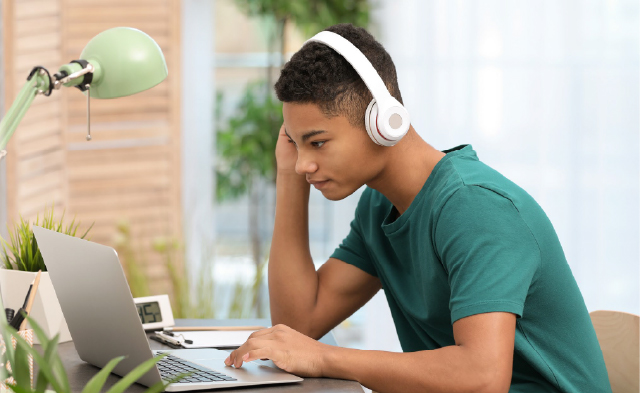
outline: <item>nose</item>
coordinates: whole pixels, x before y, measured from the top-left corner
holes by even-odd
[[[317,171],[318,167],[314,160],[310,157],[299,150],[298,149],[298,153],[297,160],[295,166],[295,170],[297,174],[302,175],[309,173],[313,173]]]

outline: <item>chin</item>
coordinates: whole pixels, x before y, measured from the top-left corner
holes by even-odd
[[[344,199],[354,193],[359,187],[354,189],[346,188],[333,188],[324,190],[320,190],[323,196],[327,199],[333,201],[338,201]]]

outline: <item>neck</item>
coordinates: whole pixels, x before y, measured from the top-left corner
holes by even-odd
[[[389,151],[384,169],[373,179],[367,185],[383,194],[396,208],[400,215],[404,213],[409,207],[426,182],[436,164],[445,154],[432,147],[421,138],[412,126],[402,140]]]

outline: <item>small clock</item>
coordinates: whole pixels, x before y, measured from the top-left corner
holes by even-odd
[[[167,294],[163,295],[133,298],[144,329],[147,330],[157,330],[166,327],[170,327],[175,325],[175,324],[169,298]]]

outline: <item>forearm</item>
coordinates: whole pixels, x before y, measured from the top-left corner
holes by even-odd
[[[276,209],[274,229],[268,269],[268,275],[272,325],[285,324],[305,333],[308,328],[301,323],[309,320],[308,316],[315,306],[318,287],[318,277],[310,254],[308,228],[308,215],[309,185],[303,176],[279,174],[276,183]]]
[[[326,377],[342,379],[355,380],[368,388],[380,393],[395,392],[445,392],[449,393],[460,392],[495,392],[488,382],[493,380],[490,370],[490,365],[483,365],[475,360],[464,346],[448,346],[439,349],[405,353],[399,353],[380,351],[368,351],[334,347],[327,350],[324,357],[322,374]]]

